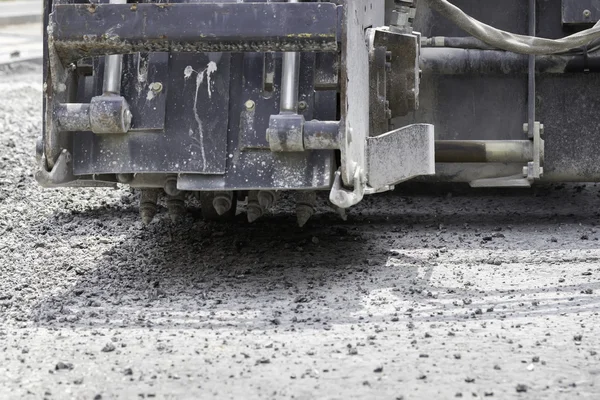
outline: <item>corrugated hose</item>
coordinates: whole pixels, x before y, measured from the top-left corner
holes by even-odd
[[[497,29],[481,22],[471,17],[465,13],[459,8],[445,0],[421,0],[431,8],[435,10],[454,23],[463,30],[487,44],[496,48],[520,54],[535,55],[550,55],[568,52],[578,48],[586,46],[596,40],[600,39],[600,22],[591,28],[560,39],[555,40],[516,34]]]

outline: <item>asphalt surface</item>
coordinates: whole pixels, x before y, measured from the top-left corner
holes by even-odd
[[[205,398],[226,399],[440,399],[452,398],[541,399],[600,399],[599,255],[598,208],[600,189],[597,185],[557,185],[522,191],[470,191],[457,187],[442,187],[431,193],[401,191],[370,197],[343,222],[324,206],[304,230],[296,227],[289,199],[283,201],[277,213],[248,226],[242,213],[232,225],[205,224],[193,209],[180,225],[172,225],[164,209],[150,226],[144,228],[138,218],[137,195],[126,189],[40,189],[34,179],[34,143],[41,130],[41,80],[39,67],[25,64],[0,71],[0,336],[0,398],[62,399]]]

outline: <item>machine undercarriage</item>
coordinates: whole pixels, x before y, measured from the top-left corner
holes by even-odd
[[[247,201],[248,221],[255,221],[274,205],[281,191],[296,191],[298,223],[303,226],[313,214],[317,191],[329,191],[330,203],[341,213],[368,195],[393,189],[395,185],[413,179],[466,182],[475,187],[528,187],[536,181],[600,181],[597,129],[600,117],[595,107],[598,60],[594,41],[600,37],[594,24],[600,19],[600,9],[569,0],[547,2],[537,10],[536,2],[458,0],[453,3],[481,22],[529,37],[506,34],[474,20],[442,0],[253,1],[133,2],[118,0],[96,3],[46,0],[45,8],[44,131],[36,149],[40,166],[36,179],[46,187],[111,187],[120,182],[141,190],[140,212],[146,224],[154,218],[157,200],[164,195],[172,218],[180,216],[190,194],[199,197],[206,220],[234,217],[238,200]],[[564,38],[560,41],[535,39],[531,37]]]

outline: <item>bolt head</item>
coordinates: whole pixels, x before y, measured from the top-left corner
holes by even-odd
[[[247,111],[251,111],[255,109],[255,102],[253,100],[249,100],[245,102],[245,107]]]
[[[150,89],[155,93],[159,93],[163,90],[163,86],[161,82],[154,82],[150,84]]]
[[[583,11],[583,15],[585,18],[589,18],[591,15],[591,11],[587,9]]]

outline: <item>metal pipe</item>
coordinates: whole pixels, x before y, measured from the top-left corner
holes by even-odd
[[[339,121],[306,121],[303,130],[303,138],[304,148],[307,150],[324,150],[329,149],[333,150],[340,149],[341,145],[340,129],[340,125]]]
[[[123,63],[123,55],[109,55],[105,57],[103,88],[103,94],[120,95],[121,87],[121,82]],[[126,4],[128,0],[110,0],[109,4]]]
[[[300,53],[296,52],[285,52],[283,55],[282,74],[281,85],[281,92],[280,113],[298,113],[299,74],[300,70]],[[299,3],[301,0],[288,0],[289,3]]]
[[[72,103],[67,103],[65,104],[60,104],[55,107],[56,116],[60,130],[65,132],[82,131],[91,131],[90,110],[90,104]]]
[[[502,51],[480,50],[435,47],[437,48],[423,48],[421,52],[420,65],[424,75],[453,75],[486,74],[511,75],[529,73],[528,56]],[[553,55],[549,56],[536,56],[535,70],[539,74],[559,74],[585,72],[600,72],[600,56],[596,55]]]
[[[533,142],[528,140],[506,140],[488,141],[466,140],[440,140],[435,142],[435,157],[436,163],[518,163],[525,164],[533,160]]]
[[[534,137],[534,124],[536,120],[536,56],[532,54],[528,58],[528,132],[528,136],[530,139]],[[529,36],[536,37],[536,0],[529,0]]]

